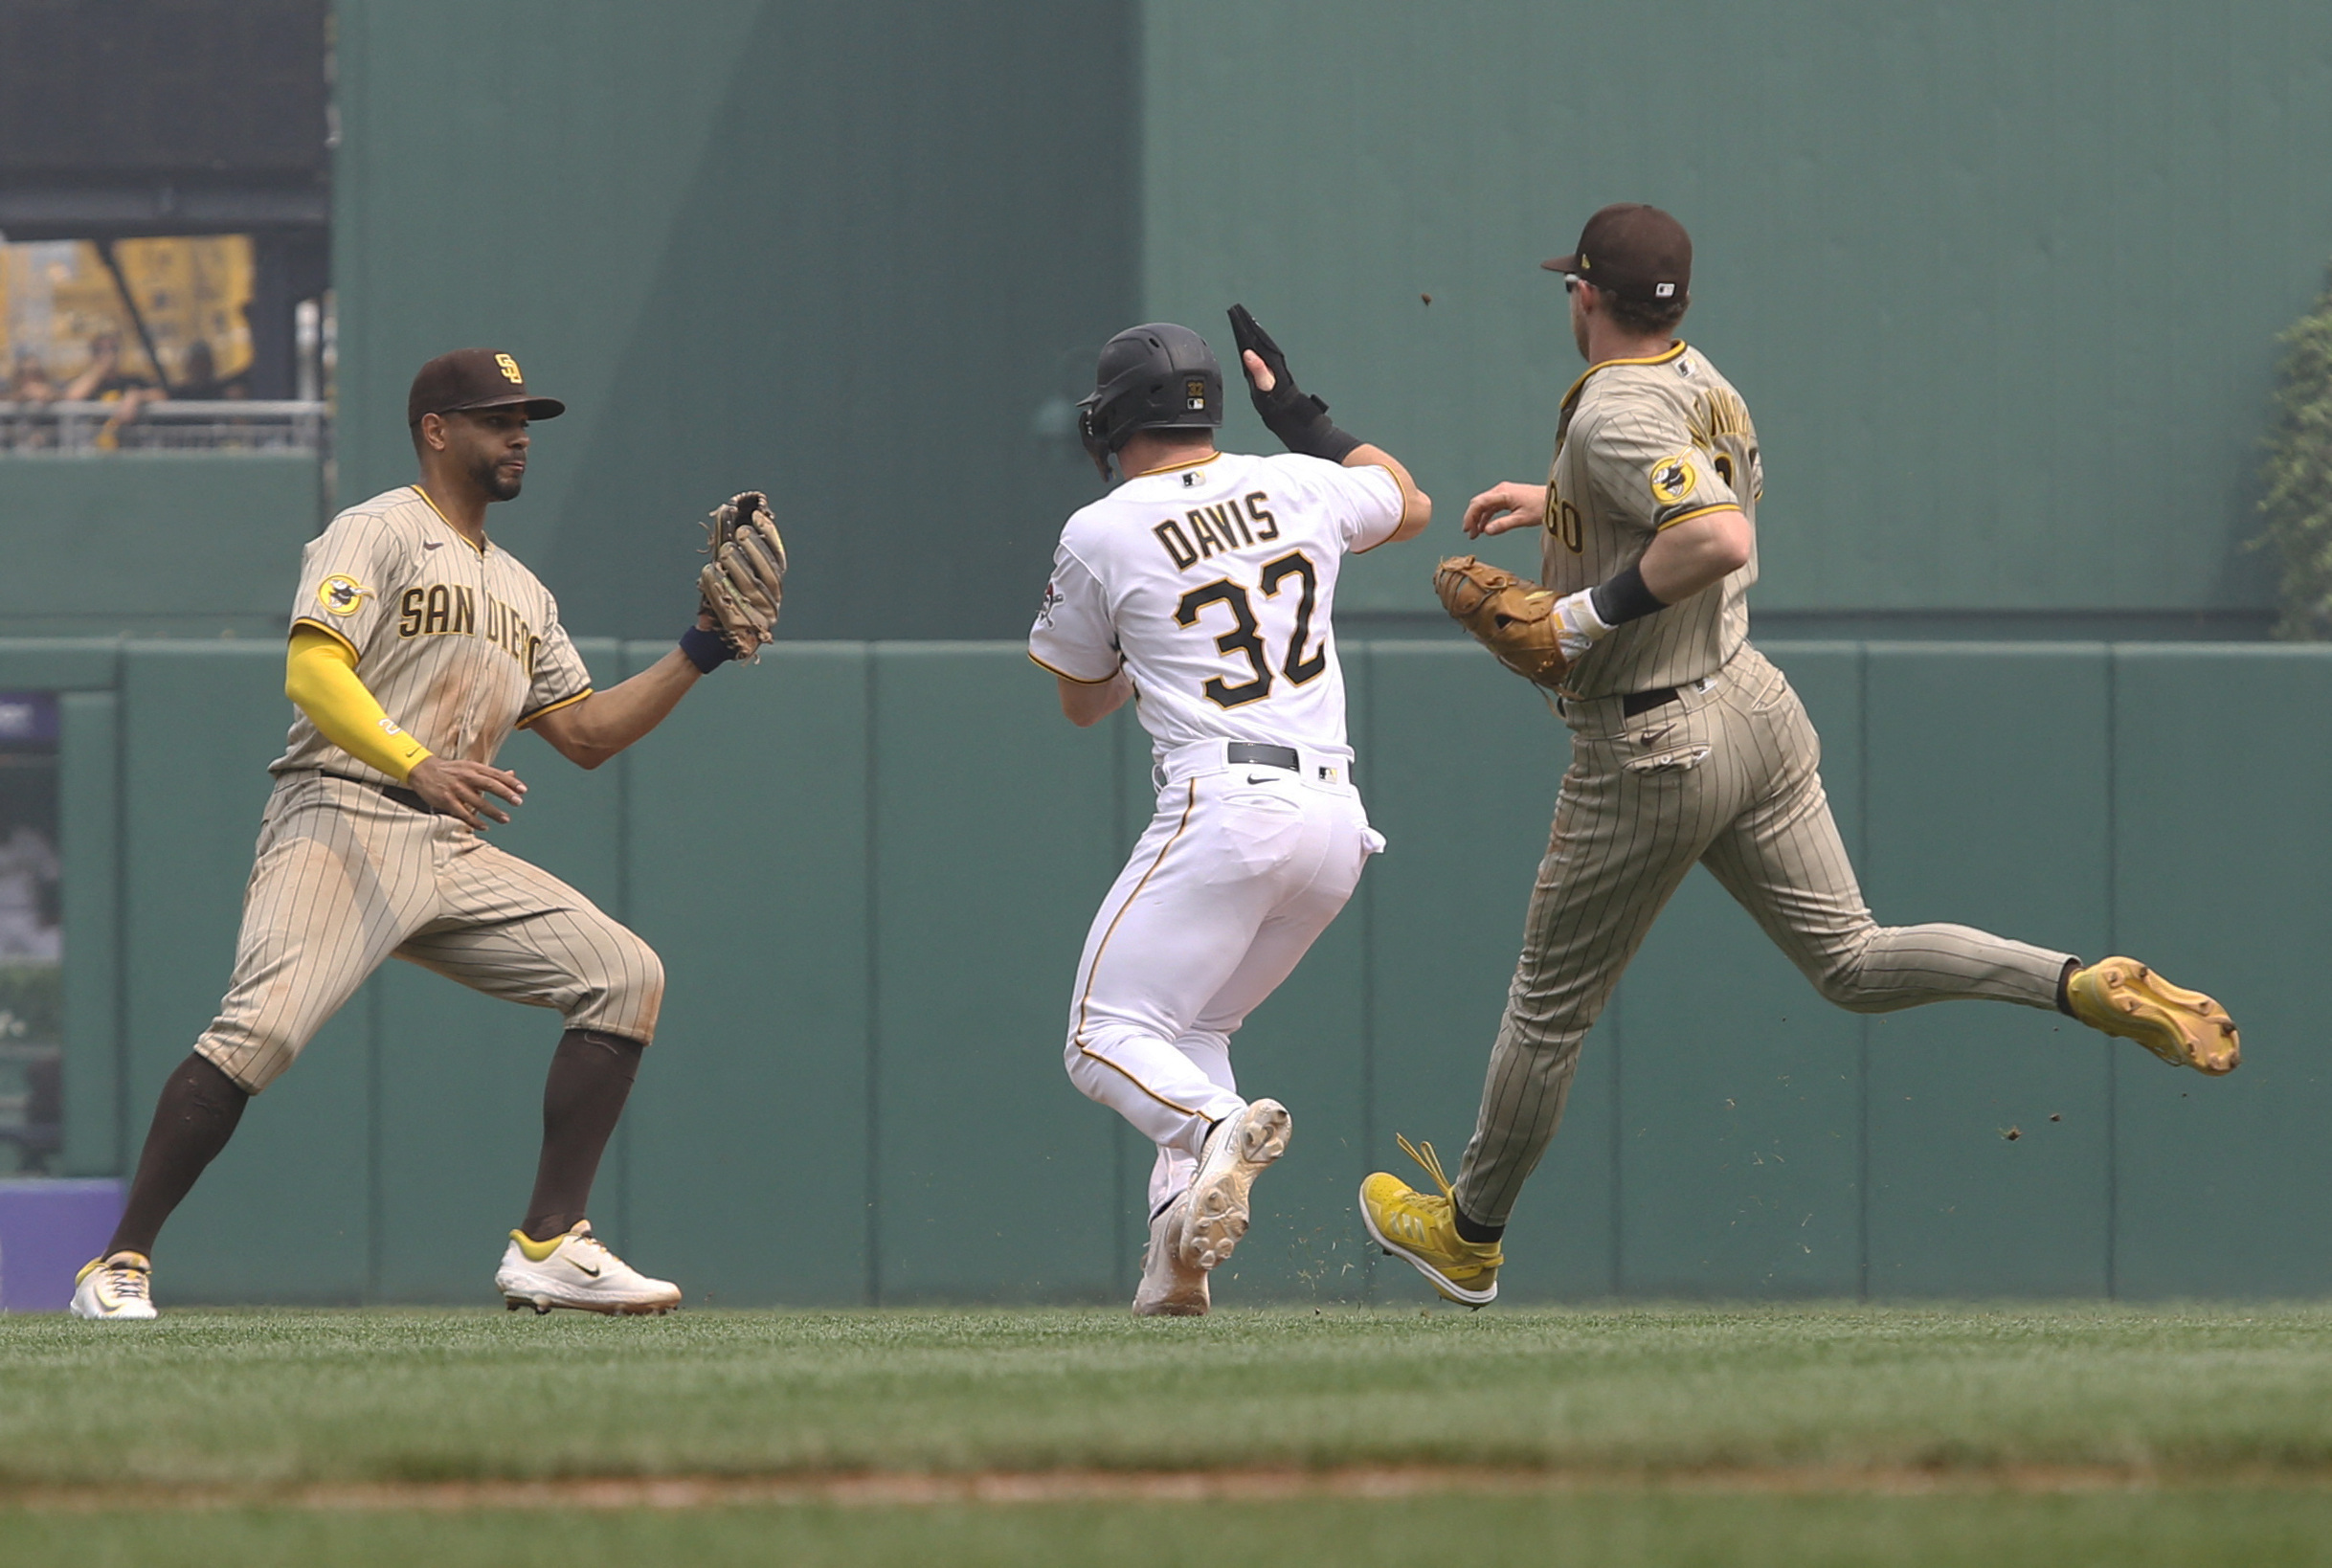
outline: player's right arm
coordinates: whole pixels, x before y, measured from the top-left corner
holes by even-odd
[[[1115,710],[1133,695],[1109,614],[1107,597],[1096,576],[1065,543],[1058,549],[1043,603],[1029,636],[1028,651],[1031,661],[1056,676],[1059,699],[1064,715],[1080,728],[1089,727]]]
[[[347,643],[319,626],[303,624],[294,627],[287,655],[285,692],[326,740],[359,761],[410,786],[436,809],[458,818],[474,828],[482,828],[482,815],[501,823],[510,819],[492,797],[519,803],[526,788],[514,773],[472,761],[437,757],[392,721],[356,672],[357,656]]]
[[[1088,728],[1113,712],[1133,695],[1131,683],[1122,669],[1107,681],[1099,683],[1078,682],[1065,676],[1057,676],[1058,692],[1063,712],[1078,728]]]
[[[485,818],[508,820],[487,795],[517,803],[525,790],[515,774],[474,762],[435,756],[393,725],[355,669],[412,571],[413,543],[394,522],[375,510],[344,511],[303,549],[287,653],[286,692],[327,742],[412,789],[435,809],[482,829]]]

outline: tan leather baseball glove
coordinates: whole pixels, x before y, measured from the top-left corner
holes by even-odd
[[[1544,687],[1558,688],[1571,663],[1561,644],[1565,629],[1556,611],[1558,595],[1499,568],[1469,555],[1444,559],[1436,569],[1433,586],[1446,610],[1507,667]]]
[[[709,514],[707,549],[712,557],[698,576],[705,610],[737,660],[756,662],[761,646],[770,642],[780,607],[788,556],[763,492],[743,492]]]

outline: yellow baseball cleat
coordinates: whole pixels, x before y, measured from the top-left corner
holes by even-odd
[[[1478,1243],[1466,1241],[1456,1232],[1454,1197],[1430,1142],[1418,1146],[1396,1134],[1401,1148],[1425,1169],[1439,1190],[1439,1197],[1421,1193],[1388,1173],[1377,1172],[1364,1178],[1359,1193],[1362,1220],[1372,1237],[1387,1254],[1407,1260],[1446,1298],[1476,1309],[1490,1303],[1497,1294],[1496,1274],[1503,1262],[1502,1245],[1496,1242]]]
[[[2134,1040],[2166,1062],[2212,1075],[2231,1073],[2240,1063],[2239,1034],[2229,1014],[2211,997],[2173,986],[2138,960],[2117,955],[2076,971],[2067,983],[2067,994],[2074,1019],[2108,1035]]]

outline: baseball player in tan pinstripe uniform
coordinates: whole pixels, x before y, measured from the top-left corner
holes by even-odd
[[[527,421],[559,415],[563,403],[529,394],[510,355],[467,348],[430,361],[413,383],[408,411],[422,479],[347,509],[305,548],[292,621],[285,687],[297,710],[262,822],[230,988],[214,1020],[166,1084],[120,1225],[104,1256],[83,1268],[72,1306],[84,1318],[152,1318],[149,1251],[163,1222],[232,1133],[248,1100],[271,1084],[384,959],[396,955],[492,996],[559,1011],[566,1021],[545,1092],[543,1152],[529,1214],[511,1235],[495,1283],[510,1303],[631,1313],[666,1310],[681,1299],[676,1286],[641,1276],[594,1239],[583,1212],[599,1158],[655,1029],[663,987],[662,966],[650,947],[563,882],[485,841],[527,787],[493,760],[514,728],[531,727],[569,759],[592,769],[650,731],[702,675],[736,655],[704,617],[657,665],[596,694],[546,588],[485,533],[486,505],[518,495],[530,443]]]
[[[1662,907],[1695,862],[1704,864],[1832,1003],[1872,1014],[1963,997],[2054,1009],[2209,1074],[2234,1068],[2240,1041],[2224,1009],[2121,956],[2085,967],[2074,957],[1951,924],[1880,928],[1863,902],[1819,780],[1819,741],[1784,675],[1747,642],[1746,593],[1757,577],[1754,520],[1762,482],[1758,439],[1743,400],[1700,351],[1671,336],[1689,302],[1691,241],[1671,215],[1629,204],[1597,213],[1573,254],[1543,264],[1565,275],[1575,338],[1589,368],[1563,400],[1549,481],[1497,485],[1471,500],[1463,526],[1474,537],[1532,525],[1542,528],[1542,577],[1568,666],[1552,700],[1574,737],[1474,1131],[1454,1183],[1446,1179],[1430,1144],[1409,1149],[1438,1189],[1424,1194],[1381,1172],[1361,1186],[1363,1219],[1379,1245],[1412,1263],[1445,1297],[1478,1307],[1494,1298],[1508,1215],[1558,1124],[1581,1042]]]

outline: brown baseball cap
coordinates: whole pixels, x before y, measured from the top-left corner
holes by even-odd
[[[566,405],[558,399],[528,395],[519,364],[509,353],[478,347],[457,349],[430,360],[416,373],[408,394],[408,423],[415,426],[424,414],[514,406],[521,406],[530,420],[549,419],[565,413]]]
[[[1648,205],[1629,203],[1605,206],[1588,220],[1574,254],[1542,261],[1542,268],[1572,276],[1624,297],[1654,303],[1688,302],[1693,245],[1683,226],[1668,213]]]

